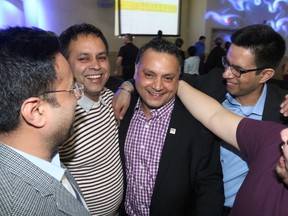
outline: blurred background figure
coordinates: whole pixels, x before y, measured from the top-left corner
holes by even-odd
[[[181,48],[184,42],[182,38],[177,38],[175,41],[175,45],[179,48],[180,52],[183,62],[184,62],[186,57],[185,58],[185,53]],[[181,73],[183,73],[184,69],[184,64],[183,64],[181,69]]]
[[[185,58],[185,53],[181,48],[184,42],[182,38],[177,38],[175,41],[175,45],[180,49],[182,58],[183,58],[183,62],[184,61],[186,57]]]
[[[114,74],[118,74],[119,70],[121,67],[122,65],[122,76],[124,80],[128,80],[132,78],[133,78],[134,73],[135,69],[135,60],[138,53],[138,47],[133,44],[133,36],[130,34],[126,34],[124,37],[124,45],[120,48],[116,61],[116,66]]]
[[[215,43],[215,47],[212,49],[208,55],[207,59],[205,63],[204,69],[206,73],[207,73],[214,68],[219,68],[224,69],[223,65],[222,64],[222,56],[226,56],[226,52],[221,46],[223,41],[222,38],[218,37],[217,37],[214,42]]]
[[[159,39],[162,38],[163,34],[162,30],[158,30],[157,35],[158,36],[154,37]]]
[[[200,55],[205,54],[205,47],[206,49],[205,44],[206,37],[204,36],[200,36],[198,41],[196,42],[194,46],[196,47],[196,54],[194,55],[198,56],[202,56]]]
[[[229,48],[231,44],[231,42],[230,41],[226,41],[224,44],[224,49],[227,54]]]
[[[203,54],[199,56],[200,60],[199,65],[199,75],[204,75],[205,73],[204,66],[206,58],[206,56],[207,55]]]
[[[199,56],[195,56],[196,51],[196,47],[194,46],[190,46],[188,49],[188,53],[189,57],[186,59],[185,58],[184,67],[184,73],[191,74],[199,75],[199,68],[200,58]]]

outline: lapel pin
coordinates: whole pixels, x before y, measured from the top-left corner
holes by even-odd
[[[174,128],[170,128],[170,134],[176,134],[176,129]]]

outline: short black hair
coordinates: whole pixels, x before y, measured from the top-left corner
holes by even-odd
[[[206,37],[204,36],[200,36],[199,39],[200,40],[206,39]]]
[[[180,48],[181,48],[184,42],[182,38],[177,38],[175,41],[175,45]]]
[[[188,52],[189,56],[194,56],[196,52],[196,50],[197,50],[195,46],[191,46],[188,48]]]
[[[271,27],[267,25],[263,24],[256,24],[254,25],[250,25],[240,29],[235,32],[231,37],[231,42],[235,45],[250,50],[255,57],[254,61],[257,68],[269,68],[276,69],[279,65],[281,61],[284,56],[286,47],[285,41],[282,36],[278,33]]]
[[[167,53],[173,55],[178,59],[180,69],[179,67],[180,72],[183,64],[183,59],[181,54],[181,50],[173,43],[169,41],[162,38],[155,38],[142,46],[140,49],[136,58],[136,64],[138,64],[140,62],[143,55],[146,50],[151,48],[153,50],[157,52],[163,53]]]
[[[81,23],[83,24],[76,24],[69,27],[60,34],[61,50],[62,53],[67,60],[69,58],[69,54],[68,49],[70,44],[73,40],[77,40],[78,36],[83,36],[94,35],[102,39],[108,54],[108,49],[109,49],[107,40],[100,29],[91,24],[85,23]]]
[[[0,29],[0,99],[1,103],[0,108],[0,133],[6,133],[18,128],[20,121],[20,112],[22,104],[27,98],[40,96],[44,92],[52,90],[57,76],[55,69],[55,58],[57,54],[60,54],[60,45],[58,36],[52,32],[48,32],[38,28],[18,27],[9,27],[5,29]]]

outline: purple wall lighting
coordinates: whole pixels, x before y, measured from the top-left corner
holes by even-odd
[[[14,5],[13,2],[13,1],[0,0],[0,28],[6,27],[9,26],[22,26],[24,23],[24,16],[23,9],[21,6],[21,4],[15,4],[17,3],[16,1]]]

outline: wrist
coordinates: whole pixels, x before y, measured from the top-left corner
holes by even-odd
[[[124,91],[126,91],[132,94],[134,91],[134,87],[130,81],[127,81],[123,82],[121,86],[118,88]]]
[[[130,93],[131,95],[133,92],[133,90],[128,89],[121,86],[117,89]]]

